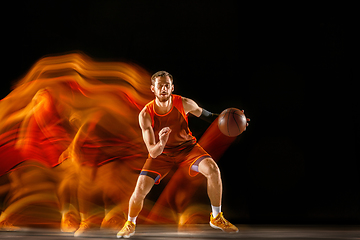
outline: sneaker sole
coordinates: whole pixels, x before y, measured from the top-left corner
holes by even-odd
[[[219,229],[223,231],[225,231],[221,228],[216,226],[210,222],[209,221],[210,226],[215,229]]]
[[[129,234],[130,235],[117,236],[117,238],[129,238],[135,234],[135,231]]]
[[[222,230],[224,232],[225,232],[227,231],[225,231],[221,228],[216,226],[210,222],[209,223],[212,228]],[[236,232],[226,232],[228,233],[238,233],[239,231],[238,229]]]

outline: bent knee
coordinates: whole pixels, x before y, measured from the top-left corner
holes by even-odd
[[[154,180],[151,178],[147,176],[144,176],[140,175],[137,184],[134,191],[132,195],[132,198],[141,199],[145,198],[153,186],[154,184]]]
[[[199,165],[199,172],[203,174],[206,177],[220,177],[220,170],[218,166],[214,160],[210,158],[205,158],[207,159],[202,160]]]
[[[146,194],[140,191],[134,191],[131,197],[131,200],[135,201],[139,201],[145,199],[146,195]]]
[[[131,197],[131,199],[133,199],[135,201],[146,199],[145,198],[148,192],[143,189],[139,188],[141,189],[138,188],[136,189],[135,189]]]

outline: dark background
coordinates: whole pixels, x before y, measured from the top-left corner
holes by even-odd
[[[332,19],[313,17],[307,12],[296,15],[297,6],[247,6],[238,1],[133,1],[108,0],[104,1],[48,1],[38,4],[31,1],[9,3],[3,10],[2,30],[1,99],[9,93],[12,82],[22,77],[42,56],[80,50],[96,60],[128,61],[138,64],[152,73],[161,70],[169,71],[175,77],[175,93],[194,99],[201,106],[217,114],[229,107],[243,108],[252,121],[246,132],[239,136],[219,162],[225,187],[223,204],[225,215],[237,223],[316,223],[353,224],[360,223],[359,164],[359,125],[357,87],[355,79],[359,79],[356,62],[353,57],[355,28],[351,23],[336,19],[336,11]],[[190,119],[191,129],[199,137],[208,126],[194,117]]]

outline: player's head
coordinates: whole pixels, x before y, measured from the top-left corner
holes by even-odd
[[[154,94],[156,98],[162,102],[169,100],[173,91],[174,91],[173,78],[171,74],[165,71],[159,71],[154,74],[151,78],[151,82],[152,82],[151,86],[151,90]]]

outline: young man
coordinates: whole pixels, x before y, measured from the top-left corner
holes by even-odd
[[[154,185],[159,183],[162,178],[170,171],[174,164],[188,167],[190,176],[201,172],[207,179],[207,191],[211,202],[212,212],[210,216],[210,226],[228,232],[238,232],[238,228],[233,225],[224,218],[221,209],[222,187],[222,182],[219,169],[216,163],[206,151],[198,144],[188,128],[188,123],[187,114],[190,113],[198,117],[213,120],[217,117],[213,114],[201,108],[192,100],[187,98],[171,94],[174,91],[173,78],[168,72],[163,71],[159,71],[152,76],[152,80],[151,91],[155,94],[155,99],[146,105],[139,114],[139,123],[142,131],[143,139],[149,152],[149,156],[144,165],[139,177],[134,191],[130,199],[129,204],[128,220],[122,229],[118,232],[117,237],[121,237],[128,238],[135,233],[136,219],[142,208],[144,199]]]

